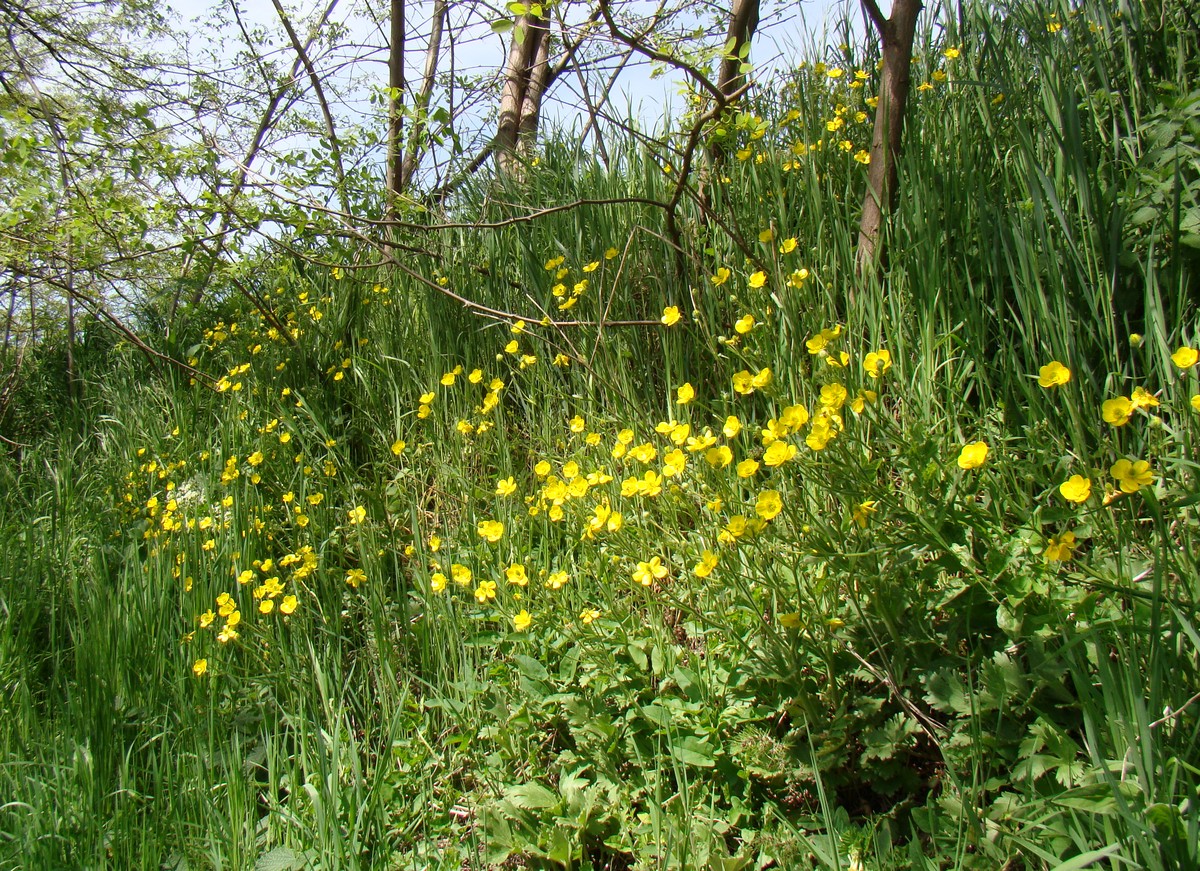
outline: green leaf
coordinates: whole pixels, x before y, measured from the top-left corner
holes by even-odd
[[[548,670],[537,660],[525,655],[519,654],[514,656],[514,662],[519,672],[523,675],[533,680],[540,681],[547,681],[550,676]]]
[[[513,28],[513,21],[509,19],[500,19],[490,23],[491,30],[495,33],[501,34],[506,33]]]
[[[506,793],[505,798],[515,807],[528,810],[551,808],[558,804],[559,800],[558,796],[545,787],[535,782],[531,782],[511,787]]]
[[[301,867],[302,858],[289,848],[284,846],[280,846],[259,857],[254,866],[255,871],[294,871]]]
[[[521,16],[527,14],[530,8],[528,4],[514,0],[514,2],[509,2],[506,6],[507,11],[514,16]]]
[[[715,763],[713,753],[713,748],[701,740],[693,736],[688,736],[681,741],[671,746],[670,751],[673,757],[685,764],[705,768],[714,767]]]
[[[1102,848],[1081,854],[1057,865],[1052,871],[1075,871],[1089,867],[1102,860],[1119,854],[1121,847],[1119,843],[1114,843]]]

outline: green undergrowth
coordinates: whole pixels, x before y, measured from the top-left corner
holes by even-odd
[[[759,89],[754,102],[713,129],[728,157],[708,176],[712,214],[683,203],[674,241],[657,207],[613,201],[505,225],[525,209],[586,200],[670,199],[679,155],[615,141],[608,169],[553,136],[518,184],[482,178],[456,208],[501,226],[412,233],[402,269],[356,268],[353,250],[327,251],[334,268],[272,258],[240,265],[263,305],[231,298],[194,312],[176,350],[200,375],[159,367],[121,343],[91,369],[76,411],[5,421],[20,447],[0,458],[0,743],[0,865],[27,868],[1185,868],[1198,853],[1200,635],[1196,627],[1200,411],[1196,293],[1196,54],[1168,8],[1018,4],[942,15],[917,54],[900,208],[887,228],[888,262],[877,278],[854,272],[875,58],[842,48]],[[26,385],[49,408],[55,387]],[[447,291],[489,308],[466,310]]]

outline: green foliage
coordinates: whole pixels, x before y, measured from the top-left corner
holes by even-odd
[[[1197,599],[1199,382],[1186,353],[1200,334],[1184,217],[1194,205],[1194,52],[1144,27],[1142,14],[1015,4],[1000,11],[971,4],[919,49],[900,209],[890,218],[888,267],[879,277],[855,278],[853,242],[874,70],[856,46],[795,71],[710,131],[728,155],[704,214],[682,202],[678,258],[658,207],[674,190],[677,156],[614,137],[608,170],[552,136],[521,182],[481,178],[462,189],[457,209],[495,226],[413,231],[400,270],[355,267],[351,247],[309,250],[319,260],[250,258],[172,336],[173,350],[206,377],[151,366],[126,343],[81,360],[86,401],[60,414],[51,344],[32,349],[2,433],[26,445],[0,459],[0,795],[0,865],[54,868],[683,868],[1186,867],[1200,850]],[[528,222],[529,209],[589,200]],[[466,309],[447,290],[493,310]]]

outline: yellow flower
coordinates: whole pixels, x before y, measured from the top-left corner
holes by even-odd
[[[1132,402],[1128,397],[1120,396],[1115,398],[1107,400],[1102,403],[1102,415],[1104,420],[1111,425],[1119,427],[1128,423],[1134,410]]]
[[[766,274],[762,271],[757,271],[751,275],[748,281],[749,287],[756,289],[763,287],[766,282]]]
[[[708,463],[715,468],[723,468],[729,465],[732,461],[732,450],[727,446],[720,446],[709,449],[705,454],[705,458]]]
[[[958,466],[965,470],[977,469],[985,464],[989,448],[986,442],[980,441],[964,445],[961,450],[957,460]]]
[[[422,405],[429,405],[433,403],[435,398],[435,392],[428,392],[423,394],[419,398],[419,403]]]
[[[668,569],[662,562],[660,557],[656,556],[647,562],[639,562],[633,574],[633,579],[638,583],[644,586],[649,586],[656,580],[660,580],[668,575]]]
[[[479,384],[482,380],[483,374],[480,369],[476,368],[471,371],[468,376],[468,381],[472,384]]]
[[[406,447],[406,442],[401,439],[397,439],[391,446],[391,451],[394,455],[399,456],[403,453]]]
[[[793,458],[796,454],[797,450],[795,446],[789,443],[782,441],[774,441],[767,448],[763,455],[762,462],[769,467],[776,467],[784,463]]]
[[[723,425],[722,430],[724,434],[727,438],[733,438],[737,436],[741,430],[742,426],[741,422],[736,416],[730,415],[726,419]]]
[[[752,314],[746,314],[737,320],[734,325],[735,330],[740,334],[747,334],[754,328],[756,321]]]
[[[551,464],[545,460],[541,460],[534,466],[534,473],[540,478],[546,477],[550,472],[552,468]]]
[[[819,401],[821,406],[831,412],[836,412],[842,408],[846,401],[848,396],[847,390],[842,384],[834,382],[822,386]]]
[[[321,493],[313,493],[306,497],[306,501],[312,506],[318,506],[323,500],[325,496]]]
[[[200,658],[195,661],[192,667],[193,674],[197,677],[201,677],[206,673],[208,665],[206,658]]]
[[[442,593],[446,588],[448,578],[441,572],[434,572],[430,577],[430,590],[434,593]]]
[[[297,607],[298,601],[296,595],[286,595],[282,600],[279,607],[280,613],[287,615],[293,614]]]
[[[737,464],[736,469],[738,477],[743,478],[749,478],[755,475],[761,466],[758,461],[752,458],[748,458]]]
[[[453,386],[456,380],[456,373],[452,372],[444,373],[440,380],[440,384],[443,386]]]
[[[863,363],[864,369],[869,376],[873,378],[877,378],[883,373],[892,367],[890,352],[884,349],[880,350],[868,353],[865,357]]]
[[[569,582],[569,576],[566,571],[560,570],[550,574],[545,583],[546,587],[553,590],[559,590]]]
[[[751,383],[754,388],[764,388],[768,386],[772,383],[773,377],[771,370],[765,367],[751,378]]]
[[[506,580],[510,584],[525,587],[528,582],[528,577],[526,569],[523,564],[512,564],[505,569]]]
[[[816,335],[806,341],[806,347],[809,353],[815,355],[821,353],[827,346],[832,341],[839,337],[842,329],[840,325],[831,328],[823,329]]]
[[[1078,504],[1085,502],[1090,497],[1092,484],[1089,478],[1076,474],[1059,486],[1059,493],[1068,501]]]
[[[666,306],[660,319],[663,324],[667,326],[672,326],[678,323],[682,317],[678,306]]]
[[[601,613],[600,610],[588,608],[582,610],[579,617],[582,623],[586,625],[590,624],[600,617]]]
[[[1121,490],[1126,493],[1136,493],[1141,487],[1153,484],[1154,474],[1148,461],[1142,460],[1131,461],[1127,459],[1120,459],[1110,469],[1110,474],[1118,483]]]
[[[473,574],[470,568],[460,564],[455,563],[451,565],[451,578],[456,585],[465,586],[469,584],[473,578]]]
[[[1058,361],[1052,361],[1040,368],[1038,382],[1042,388],[1048,389],[1064,385],[1070,381],[1071,373],[1067,367]]]
[[[516,492],[517,488],[514,478],[512,476],[498,481],[495,492],[497,496],[506,497]]]
[[[247,462],[252,466],[260,466],[264,460],[264,454],[260,451],[256,451],[247,458]]]
[[[671,477],[679,475],[685,471],[687,462],[686,454],[682,450],[676,449],[664,455],[664,465],[662,473],[665,477]]]
[[[586,421],[582,416],[576,415],[569,421],[568,425],[571,432],[576,433],[583,432],[586,427]]]
[[[1195,366],[1200,358],[1200,352],[1193,348],[1186,346],[1180,346],[1171,356],[1173,363],[1178,367],[1185,370]]]
[[[366,515],[366,511],[363,506],[359,505],[349,511],[348,516],[349,522],[353,525],[361,524],[365,519]]]
[[[757,496],[755,508],[756,514],[764,520],[771,520],[781,512],[783,505],[780,493],[775,490],[765,490]]]
[[[1048,541],[1044,553],[1046,560],[1054,562],[1062,562],[1071,559],[1074,554],[1076,537],[1072,531],[1065,531],[1057,536],[1052,536]]]
[[[613,259],[618,256],[619,252],[617,248],[613,247],[609,247],[604,253],[604,257],[607,261]]]
[[[731,274],[730,269],[723,267],[717,269],[715,274],[710,277],[711,283],[715,286],[720,286],[727,282]]]
[[[485,604],[490,600],[496,599],[496,583],[489,580],[483,580],[477,587],[474,592],[474,596],[480,604]]]
[[[1200,394],[1196,394],[1191,397],[1190,402],[1191,407],[1197,412],[1200,413]]]
[[[693,572],[697,577],[704,578],[709,577],[717,565],[718,561],[718,556],[714,553],[706,549],[702,553],[699,562],[693,567]]]
[[[779,251],[782,254],[787,254],[792,252],[797,248],[798,242],[795,237],[789,237],[780,244]]]
[[[676,403],[681,404],[686,404],[692,401],[695,396],[695,390],[689,381],[677,389]]]
[[[853,522],[861,528],[865,528],[868,524],[870,515],[874,513],[877,509],[877,502],[872,500],[868,500],[858,504],[853,508],[852,515]]]
[[[531,616],[527,610],[523,609],[511,619],[516,632],[523,632],[529,628],[532,622]]]
[[[477,523],[477,533],[489,543],[496,543],[500,540],[504,533],[504,523],[494,520],[484,520]]]
[[[1134,389],[1130,399],[1131,404],[1134,409],[1156,407],[1160,404],[1158,398],[1153,394],[1140,387]]]
[[[748,395],[754,392],[753,377],[747,370],[741,370],[732,376],[732,385],[735,392],[742,395]]]
[[[360,585],[366,581],[366,576],[365,571],[360,568],[354,568],[347,571],[346,578],[346,582],[353,588],[357,589]]]
[[[857,414],[861,414],[864,410],[867,403],[873,403],[877,400],[878,396],[875,391],[867,390],[860,390],[850,402],[851,409]]]

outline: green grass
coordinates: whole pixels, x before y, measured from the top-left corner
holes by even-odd
[[[682,274],[659,209],[625,203],[583,206],[523,224],[414,233],[405,271],[246,263],[244,270],[295,343],[234,302],[188,313],[196,332],[175,342],[224,388],[217,393],[150,365],[124,344],[88,363],[84,405],[57,409],[51,354],[4,431],[28,446],[0,457],[0,868],[96,868],[945,868],[1188,867],[1200,850],[1198,674],[1197,370],[1176,367],[1170,354],[1198,341],[1195,250],[1181,240],[1194,186],[1195,137],[1177,136],[1175,169],[1164,174],[1161,130],[1184,130],[1199,51],[1173,8],[1013,5],[930,10],[916,68],[905,155],[901,204],[887,228],[888,266],[879,276],[856,277],[853,242],[865,175],[852,154],[868,140],[873,58],[855,46],[824,58],[848,72],[836,79],[810,64],[759,88],[711,196],[716,221],[681,202]],[[455,213],[494,222],[572,200],[669,199],[676,159],[614,135],[608,172],[552,133],[521,184],[480,176]],[[796,454],[741,478],[735,465],[768,452],[760,432],[798,405],[809,419],[775,435]],[[1103,421],[1100,403],[1141,386],[1159,398],[1118,428]],[[1151,461],[1154,483],[1112,498],[1111,466],[1122,457]],[[471,313],[429,285],[433,282],[528,324]],[[225,593],[239,610],[237,637],[217,640],[227,614],[204,617]],[[819,418],[840,384],[847,400],[822,447]],[[1064,387],[1038,387],[1038,369],[1056,359],[1073,371]],[[1076,506],[1057,490],[1074,473],[1092,480],[1092,496]],[[639,493],[632,479],[663,471],[678,448],[686,468]],[[567,327],[541,326],[586,278]],[[959,468],[963,444],[988,443],[982,467]],[[733,390],[735,372],[772,374],[746,395]],[[804,343],[837,323],[844,328],[819,355]],[[892,366],[871,378],[862,360],[885,348]],[[1048,559],[1066,531],[1077,536],[1068,560]],[[638,572],[656,556],[669,571],[659,579]],[[669,304],[684,314],[675,327],[656,323]],[[505,524],[496,543],[478,532],[487,520]],[[727,467],[705,460],[720,445],[732,449]],[[496,599],[476,601],[480,581],[496,582]],[[513,565],[527,568],[526,587],[506,582]]]

